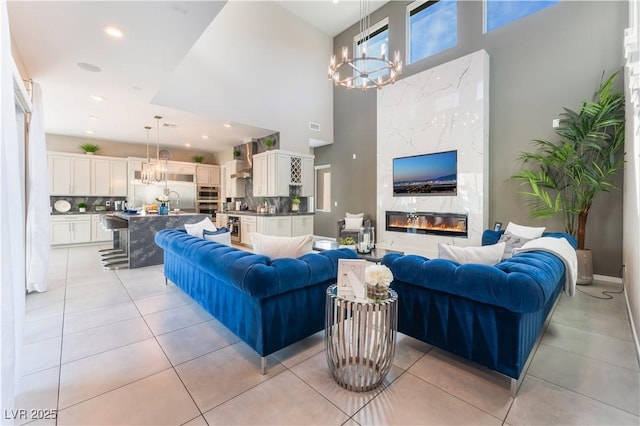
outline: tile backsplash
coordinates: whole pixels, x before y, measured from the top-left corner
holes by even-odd
[[[126,201],[126,197],[99,197],[77,196],[50,196],[50,210],[52,214],[66,214],[58,212],[54,209],[54,204],[60,200],[66,200],[71,204],[71,208],[67,214],[72,213],[78,213],[79,211],[78,204],[82,202],[87,203],[86,213],[96,212],[96,206],[105,206],[106,211],[114,211],[114,201]]]

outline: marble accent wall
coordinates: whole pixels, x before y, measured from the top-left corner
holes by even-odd
[[[483,49],[450,62],[405,78],[377,92],[377,242],[378,246],[431,257],[437,257],[437,243],[445,243],[460,246],[480,246],[482,231],[488,227],[488,149],[489,127],[489,56]],[[458,150],[458,179],[456,196],[436,196],[394,197],[392,176],[393,158],[436,152],[454,150]],[[467,238],[387,232],[384,228],[386,210],[414,212],[418,211],[433,212],[467,213],[469,233]]]

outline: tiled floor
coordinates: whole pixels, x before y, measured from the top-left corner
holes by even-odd
[[[52,249],[49,292],[28,295],[24,353],[22,358],[23,388],[17,407],[27,409],[58,410],[58,424],[166,424],[170,425],[257,424],[329,424],[333,425],[406,424],[636,424],[640,424],[640,372],[632,341],[623,294],[614,294],[613,300],[598,300],[579,293],[573,298],[562,297],[515,400],[510,397],[507,380],[414,339],[399,335],[395,360],[383,389],[366,393],[353,393],[340,388],[328,374],[321,332],[270,356],[267,376],[259,373],[260,357],[173,285],[165,286],[161,266],[130,270],[104,271],[98,261],[97,247],[89,247]],[[599,283],[582,290],[598,294],[604,288],[619,289],[617,285]],[[56,420],[35,420],[32,424],[54,424]]]

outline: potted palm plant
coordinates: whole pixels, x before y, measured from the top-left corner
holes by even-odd
[[[624,146],[625,128],[624,93],[614,87],[618,72],[602,82],[591,100],[585,100],[578,112],[565,108],[560,115],[560,125],[554,131],[561,139],[556,143],[545,140],[534,140],[537,151],[522,153],[519,158],[525,164],[533,165],[532,169],[525,169],[511,177],[529,188],[521,193],[526,196],[530,205],[530,217],[538,219],[543,219],[559,214],[563,215],[565,232],[577,237],[579,268],[578,284],[589,284],[593,278],[591,262],[591,252],[585,249],[586,225],[589,212],[595,196],[599,193],[619,189],[612,180],[623,164],[622,150]]]
[[[98,145],[89,143],[84,143],[86,144],[80,145],[80,147],[86,154],[91,155],[95,154],[99,149],[100,149]]]

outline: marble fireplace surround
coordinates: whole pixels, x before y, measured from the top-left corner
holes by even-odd
[[[378,226],[377,246],[384,248],[393,249],[437,258],[437,244],[444,243],[460,246],[480,246],[482,231],[488,227],[488,148],[489,126],[489,57],[484,49],[444,64],[405,78],[377,92],[377,224],[386,224],[386,211],[457,213],[467,215],[467,237],[444,235],[429,235],[388,231],[382,226]],[[412,196],[394,197],[392,187],[393,158],[445,151],[458,150],[457,196]]]

